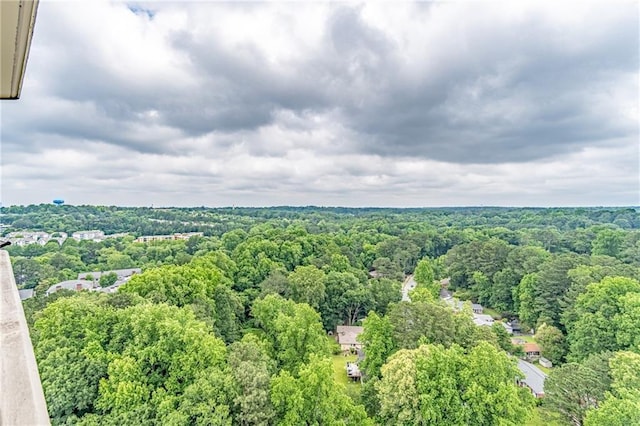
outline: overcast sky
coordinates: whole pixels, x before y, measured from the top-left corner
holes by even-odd
[[[276,3],[51,1],[41,0],[21,100],[1,102],[1,200],[4,205],[43,203],[62,197],[67,203],[143,206],[267,206],[271,205],[414,206],[502,205],[515,206],[640,205],[639,148],[639,7],[637,2],[470,2],[412,3],[288,2]]]

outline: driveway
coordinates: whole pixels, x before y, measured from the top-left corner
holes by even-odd
[[[409,275],[405,280],[402,286],[402,301],[410,301],[409,295],[408,295],[410,291],[412,291],[417,285],[416,281],[414,279],[413,275]]]

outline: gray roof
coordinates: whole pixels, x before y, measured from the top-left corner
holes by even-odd
[[[532,364],[522,360],[518,359],[518,367],[525,377],[522,381],[534,392],[537,394],[544,394],[544,383],[547,375],[538,368]]]
[[[473,321],[476,325],[481,326],[491,326],[494,324],[494,320],[490,315],[484,314],[475,314],[474,312],[473,317]]]
[[[120,286],[121,286],[128,281],[121,281],[107,287],[98,288],[97,291],[105,293],[114,293],[118,291]]]
[[[48,295],[55,292],[58,290],[64,289],[76,291],[78,285],[81,285],[83,290],[91,290],[93,287],[93,282],[84,280],[70,280],[66,281],[60,282],[51,286],[46,292],[47,296]]]
[[[34,289],[21,289],[17,291],[19,291],[19,295],[21,300],[25,300],[30,298],[34,296]]]
[[[483,308],[481,304],[473,303],[472,304],[472,309],[477,310],[475,309],[483,310]]]
[[[116,273],[119,279],[141,273],[141,268],[131,268],[129,269],[125,269],[106,271],[100,271],[80,273],[78,276],[78,280],[85,279],[87,275],[91,275],[95,279],[99,279],[102,274]]]
[[[338,340],[338,344],[360,344],[357,340],[358,335],[363,332],[363,327],[359,326],[337,326],[336,333]]]

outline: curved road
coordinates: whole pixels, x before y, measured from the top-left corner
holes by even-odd
[[[402,285],[402,291],[401,289],[402,295],[402,301],[410,301],[409,295],[408,295],[410,291],[411,291],[415,288],[417,284],[413,277],[413,275],[409,275],[405,280]]]

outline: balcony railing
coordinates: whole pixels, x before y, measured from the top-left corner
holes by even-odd
[[[45,400],[27,324],[18,291],[15,282],[9,256],[6,251],[0,249],[0,287],[1,291],[0,320],[0,425],[46,425],[50,424]]]

